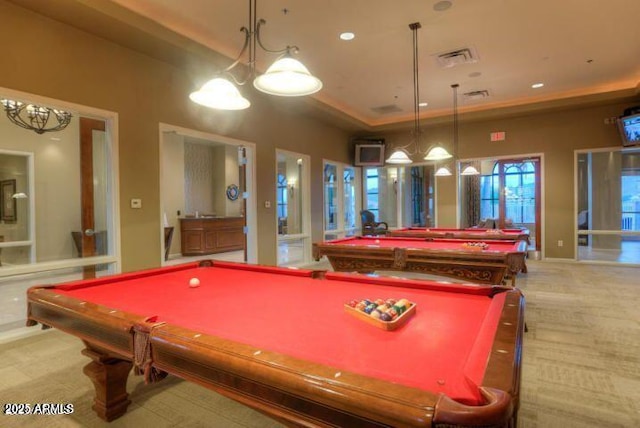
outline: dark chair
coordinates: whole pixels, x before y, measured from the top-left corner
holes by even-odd
[[[386,222],[375,222],[375,215],[371,211],[363,210],[359,213],[361,214],[362,230],[362,235],[385,235],[388,231],[388,226]]]

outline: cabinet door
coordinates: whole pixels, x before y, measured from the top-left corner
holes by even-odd
[[[204,249],[206,253],[216,252],[218,248],[217,241],[217,237],[218,231],[214,229],[208,228],[204,230],[203,238],[204,240]]]
[[[182,230],[182,254],[198,254],[204,252],[203,233],[199,230]]]
[[[244,245],[244,235],[243,231],[241,227],[232,227],[228,228],[224,228],[217,231],[216,238],[216,242],[217,246],[220,250],[227,251],[241,249],[243,249]]]

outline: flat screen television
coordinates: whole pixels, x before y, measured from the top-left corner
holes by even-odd
[[[385,162],[385,145],[382,143],[376,143],[369,142],[365,143],[356,143],[355,148],[355,166],[383,166]]]
[[[620,132],[622,138],[623,146],[627,146],[640,145],[640,113],[631,115],[623,116],[618,119],[618,128]]]

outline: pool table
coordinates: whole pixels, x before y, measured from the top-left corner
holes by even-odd
[[[42,324],[79,337],[86,344],[83,353],[93,360],[83,370],[95,386],[94,410],[104,420],[112,420],[124,414],[130,401],[125,386],[131,368],[151,383],[169,374],[206,386],[290,426],[495,427],[515,427],[519,401],[524,304],[522,293],[510,287],[454,284],[339,273],[206,261],[81,281],[28,289],[28,325]],[[348,301],[365,298],[405,298],[415,304],[415,312],[402,327],[390,332],[350,315],[344,306]],[[199,278],[200,286],[189,287],[191,278]]]
[[[527,244],[523,241],[493,240],[483,240],[488,246],[485,250],[475,247],[468,247],[467,244],[480,241],[470,240],[430,238],[411,238],[356,236],[313,244],[313,258],[317,260],[326,255],[335,271],[354,271],[364,273],[383,270],[406,271],[460,278],[467,281],[484,284],[501,284],[508,273],[511,279],[511,284],[515,285],[516,275],[520,272],[526,272],[525,261]]]
[[[525,229],[496,229],[474,228],[456,229],[458,228],[436,228],[414,227],[409,227],[387,231],[386,236],[397,237],[432,238],[447,238],[471,240],[525,240],[529,245],[529,230]]]

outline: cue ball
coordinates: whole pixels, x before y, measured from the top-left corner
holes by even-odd
[[[377,238],[375,241],[376,244],[379,244],[380,242],[379,238],[378,240]]]
[[[198,278],[191,278],[189,281],[189,286],[192,287],[198,287],[200,284],[200,282]]]

